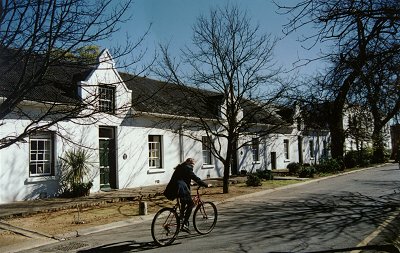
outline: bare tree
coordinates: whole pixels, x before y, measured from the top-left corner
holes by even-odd
[[[99,112],[94,105],[98,98],[99,93],[91,94],[90,98],[83,103],[77,95],[77,82],[97,65],[96,44],[114,34],[118,30],[119,25],[130,18],[127,13],[131,5],[131,0],[122,1],[98,0],[24,1],[1,1],[0,18],[0,119],[0,125],[5,124],[5,119],[10,118],[27,120],[30,122],[23,131],[0,137],[0,149],[21,141],[31,133],[56,125],[61,121],[92,117]],[[131,53],[136,49],[143,38],[130,42],[123,47],[115,48],[114,59]],[[28,114],[23,107],[30,106],[27,101],[41,106],[34,114]]]
[[[241,142],[243,136],[257,136],[261,138],[272,132],[284,124],[277,112],[277,105],[281,102],[285,91],[284,86],[279,82],[278,75],[280,71],[273,59],[273,50],[277,40],[268,35],[261,33],[258,25],[253,25],[246,12],[240,10],[235,6],[228,6],[211,10],[208,16],[200,16],[192,29],[194,33],[192,40],[193,44],[182,50],[183,54],[182,62],[177,62],[169,55],[167,46],[161,47],[164,58],[156,72],[166,80],[183,86],[192,85],[193,89],[185,89],[185,93],[192,91],[181,104],[191,109],[190,126],[196,126],[205,131],[207,137],[210,141],[206,142],[215,157],[224,164],[223,185],[223,192],[227,194],[231,165],[236,166],[237,156],[237,150],[250,142]],[[181,73],[181,66],[185,67]]]
[[[333,157],[341,159],[343,155],[345,135],[343,128],[343,112],[351,90],[364,74],[365,68],[378,57],[386,57],[399,51],[399,15],[400,5],[398,1],[388,0],[381,1],[371,0],[336,0],[332,1],[316,0],[304,0],[293,6],[278,5],[284,14],[291,14],[291,20],[285,27],[288,34],[302,27],[310,25],[316,28],[316,32],[305,36],[302,41],[309,42],[314,46],[317,42],[328,43],[328,48],[320,58],[326,59],[333,63],[325,77],[319,88],[325,89],[325,95],[329,95],[330,106],[328,111],[329,115],[329,128],[332,136],[331,153]]]

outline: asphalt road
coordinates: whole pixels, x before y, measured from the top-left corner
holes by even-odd
[[[25,251],[26,252],[78,252],[82,253],[105,252],[251,252],[349,252],[353,249],[367,244],[375,246],[383,245],[392,238],[397,231],[397,226],[392,218],[397,215],[400,197],[400,171],[396,165],[387,165],[380,168],[371,169],[293,187],[218,205],[219,216],[217,225],[210,235],[200,236],[193,231],[190,235],[181,233],[173,245],[161,248],[154,245],[150,233],[150,220],[140,223],[75,238],[70,240]]]

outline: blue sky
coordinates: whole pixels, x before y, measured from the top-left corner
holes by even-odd
[[[152,56],[153,51],[157,48],[159,43],[164,44],[169,44],[173,56],[178,57],[179,49],[191,43],[192,27],[199,15],[203,14],[207,16],[210,9],[217,6],[224,6],[228,3],[232,3],[247,11],[248,15],[254,23],[260,24],[260,31],[264,33],[269,33],[281,39],[275,49],[275,60],[286,68],[291,68],[293,62],[301,58],[314,57],[319,49],[315,48],[311,52],[302,48],[297,40],[302,33],[294,34],[289,37],[284,37],[282,30],[282,25],[286,23],[288,17],[277,14],[277,7],[273,4],[271,0],[136,0],[133,5],[130,11],[132,18],[130,21],[122,26],[120,31],[112,37],[111,41],[103,45],[112,47],[115,43],[124,39],[124,34],[128,34],[133,39],[140,37],[145,31],[150,24],[152,24],[148,35],[142,45],[142,49],[146,48],[148,53],[142,62],[146,62]],[[310,74],[315,70],[318,65],[315,64],[299,69],[299,74]],[[296,1],[282,1],[293,3]]]

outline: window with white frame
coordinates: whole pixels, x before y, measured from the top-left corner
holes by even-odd
[[[252,138],[252,153],[253,161],[255,162],[259,161],[259,139],[257,138]]]
[[[212,163],[211,143],[210,138],[207,136],[203,136],[202,139],[202,151],[203,161],[203,165],[211,165]]]
[[[314,141],[313,140],[309,140],[309,144],[310,154],[310,158],[314,158]]]
[[[148,136],[149,156],[149,168],[162,168],[162,136],[158,135],[150,135]]]
[[[101,85],[103,86],[99,86],[99,111],[109,113],[114,113],[115,111],[115,88],[111,86]]]
[[[44,132],[42,133],[38,133],[30,136],[29,144],[30,148],[29,175],[34,177],[39,176],[47,176],[55,174],[54,173],[53,149],[54,145],[53,133],[49,132]]]
[[[284,139],[284,158],[287,160],[289,160],[290,156],[289,151],[289,141],[288,139]]]

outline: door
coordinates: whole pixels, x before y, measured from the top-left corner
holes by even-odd
[[[117,189],[116,181],[117,183],[116,175],[117,177],[116,168],[116,150],[115,145],[115,129],[111,127],[99,127],[99,154],[100,162],[99,160],[100,178],[100,187],[102,190],[113,189]]]
[[[277,168],[276,153],[277,152],[271,152],[271,168],[272,170],[276,170]]]
[[[298,136],[298,147],[299,163],[302,164],[303,164],[303,140],[302,136]]]

